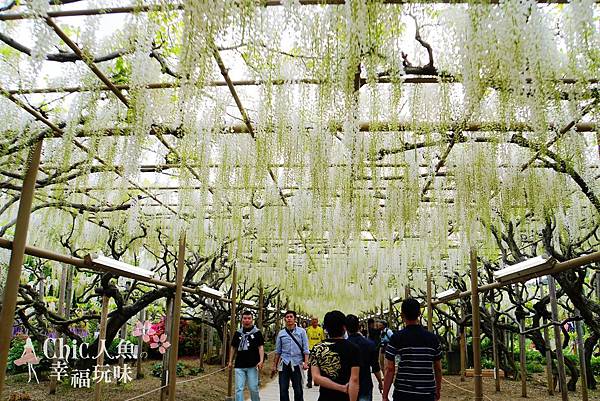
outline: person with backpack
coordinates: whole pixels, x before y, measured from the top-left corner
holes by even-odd
[[[394,333],[388,326],[386,320],[378,320],[376,327],[379,332],[379,341],[377,346],[379,350],[379,360],[380,366],[384,366],[384,358],[386,347]]]
[[[302,374],[302,370],[308,370],[308,359],[309,353],[307,332],[302,328],[297,326],[296,321],[297,315],[295,311],[289,310],[285,314],[285,318],[286,327],[279,332],[276,339],[275,354],[272,371],[272,376],[279,372],[280,401],[289,401],[289,384],[291,379],[294,395],[294,401],[303,401]]]

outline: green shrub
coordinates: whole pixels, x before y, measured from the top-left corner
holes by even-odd
[[[270,341],[265,341],[264,345],[264,349],[265,353],[267,353],[272,351],[275,349],[275,345],[274,342]]]
[[[151,371],[152,375],[156,377],[160,377],[162,372],[162,364],[161,362],[157,362],[152,365]],[[176,376],[181,377],[181,376],[185,376],[185,366],[182,362],[178,362],[176,366]]]
[[[492,369],[495,367],[494,364],[493,360],[487,359],[483,358],[485,359],[482,359],[481,364],[482,368],[487,369]]]
[[[600,357],[592,357],[591,360],[591,368],[594,375],[595,376],[596,376],[600,375]]]
[[[204,368],[198,367],[199,366],[188,367],[188,374],[194,376],[204,372]]]
[[[531,362],[535,362],[539,364],[545,363],[544,362],[545,358],[544,357],[539,351],[530,349],[526,351],[526,360],[528,363]]]
[[[24,372],[27,372],[28,368],[27,365],[18,366],[14,364],[14,361],[21,357],[24,349],[25,341],[14,338],[16,339],[12,339],[10,350],[9,348],[7,371],[8,373],[12,374]]]
[[[577,355],[569,354],[564,354],[564,358],[567,359],[568,359],[574,364],[577,366],[578,366],[579,362],[578,356]]]
[[[541,363],[535,362],[528,362],[526,365],[527,373],[530,374],[536,373],[540,373],[544,372],[544,367]]]

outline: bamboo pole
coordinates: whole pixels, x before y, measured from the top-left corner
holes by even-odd
[[[61,275],[59,292],[58,309],[58,314],[66,317],[64,312],[65,310],[65,302],[67,286],[67,273],[70,269],[64,266],[61,266]],[[57,385],[58,381],[56,375],[51,375],[50,378],[49,390],[49,394],[52,395],[56,393]],[[58,354],[54,353],[54,358],[51,360],[54,365],[58,360],[57,355]],[[64,339],[65,337],[64,335],[60,336]]]
[[[525,318],[522,316],[518,317],[519,335],[519,346],[520,368],[521,390],[521,397],[527,398],[527,381],[526,358],[526,338],[524,333],[526,329],[525,324]],[[515,291],[517,295],[520,306],[523,303],[521,293],[515,284]]]
[[[24,258],[34,190],[37,175],[41,157],[42,145],[42,141],[38,141],[29,153],[28,167],[24,180],[20,198],[14,237],[2,302],[2,308],[0,314],[0,340],[0,399],[2,399],[2,393],[5,380],[7,364],[16,307],[18,290],[20,282],[22,266]]]
[[[176,378],[178,354],[180,318],[181,314],[182,292],[183,276],[184,278],[185,259],[186,234],[182,233],[179,240],[179,246],[177,258],[176,285],[177,285],[175,293],[173,308],[170,355],[169,362],[169,377],[168,386],[169,384],[168,397],[168,401],[175,401],[176,387]]]
[[[275,326],[274,341],[276,340],[279,332],[281,328],[281,321],[280,317],[281,303],[281,299],[279,294],[277,298],[275,316]]]
[[[579,359],[581,376],[582,401],[588,401],[588,386],[587,372],[585,360],[585,355],[584,342],[583,338],[584,336],[582,324],[580,320],[575,321],[577,336],[577,347]],[[580,315],[579,309],[574,312],[578,315]]]
[[[257,324],[258,328],[262,333],[264,329],[263,325],[264,325],[263,321],[264,319],[264,289],[261,281],[259,285],[259,292],[258,309]]]
[[[568,401],[568,393],[566,383],[566,377],[564,360],[563,349],[562,351],[561,328],[557,325],[553,325],[555,338],[557,362],[561,395],[562,401]],[[548,277],[550,300],[551,304],[552,318],[553,321],[558,321],[558,310],[556,292],[556,284],[553,276],[549,275]]]
[[[102,297],[101,316],[98,341],[99,347],[99,351],[101,350],[102,342],[106,346],[105,342],[106,338],[106,330],[108,314],[109,298],[107,295],[103,294]],[[95,384],[94,393],[94,401],[100,401],[102,397],[101,396],[101,390],[102,384],[100,380]],[[98,352],[98,357],[96,362],[99,367],[103,370],[104,360],[104,352]]]
[[[207,337],[207,361],[209,361],[212,359],[214,350],[214,337],[215,331],[214,327],[208,325],[207,330],[208,328]]]
[[[236,307],[237,293],[237,269],[235,263],[233,267],[232,278],[232,286],[231,297],[232,301],[231,305],[230,326],[229,332],[232,339],[237,327],[236,317],[237,315]],[[233,377],[234,369],[229,369],[228,372],[227,395],[225,399],[227,401],[233,401]]]
[[[460,335],[459,343],[460,353],[460,381],[463,382],[466,380],[466,326],[459,325]],[[464,308],[463,310],[463,318],[464,316]]]
[[[89,55],[84,53],[64,32],[49,16],[44,17],[46,22],[62,40],[93,72],[117,97],[122,103],[128,106],[128,102],[120,90],[118,90],[106,75],[98,68]]]
[[[205,342],[206,332],[206,328],[204,323],[201,323],[200,328],[200,353],[199,351],[200,358],[199,365],[200,369],[204,369],[204,360],[205,348],[206,340]]]
[[[498,281],[483,285],[478,288],[478,292],[486,292],[495,289],[504,287],[512,284],[525,282],[539,277],[556,274],[576,268],[582,267],[595,262],[600,262],[600,250],[586,255],[581,256],[562,262],[555,263],[554,265],[547,269],[539,272],[528,274],[511,280],[503,281]],[[460,293],[443,301],[435,300],[432,305],[447,303],[453,300],[465,298],[471,296],[471,290]]]
[[[221,346],[221,367],[223,368],[226,366],[227,362],[226,363],[227,357],[227,349],[229,344],[228,337],[228,330],[227,323],[224,323],[223,326],[222,330],[223,340]]]
[[[143,335],[139,335],[138,338],[137,359],[136,362],[136,379],[138,380],[144,377],[142,369],[142,356],[144,344],[145,344],[143,340]],[[143,325],[146,319],[145,314],[145,309],[142,309],[139,313],[139,320]]]
[[[92,8],[86,9],[48,11],[48,16],[55,18],[60,17],[69,17],[99,15],[99,16],[113,14],[135,13],[155,11],[165,11],[183,10],[185,6],[179,2],[174,4],[166,4],[142,5],[115,7]],[[30,19],[36,18],[31,12],[11,12],[9,13],[0,13],[0,21]],[[346,3],[345,0],[300,0],[299,4],[306,6],[317,5],[342,5]],[[263,2],[258,3],[265,7],[280,6],[285,3],[281,0],[267,0]],[[466,3],[466,0],[434,0],[427,3],[450,4],[455,4]],[[537,4],[566,4],[569,0],[537,0]],[[407,0],[384,0],[383,4],[405,4],[410,2]],[[493,5],[499,3],[499,0],[490,0],[488,4]]]
[[[82,92],[105,91],[111,91],[110,87],[99,85],[81,85],[77,86],[67,86],[39,87],[12,89],[6,91],[10,95],[26,94],[81,93]],[[305,84],[314,85],[321,85],[328,81],[320,79],[310,78],[298,78],[291,81],[282,79],[268,80],[232,80],[233,86],[255,86],[272,85],[276,86]],[[401,80],[402,84],[437,84],[441,83],[452,84],[463,84],[462,80],[458,77],[420,76],[408,77]],[[170,89],[176,89],[181,87],[181,82],[158,82],[141,85],[142,88],[151,90]],[[209,81],[204,84],[205,87],[226,87],[228,82],[222,81]],[[555,82],[565,84],[572,84],[581,82],[580,80],[569,78],[556,79]],[[387,77],[375,78],[374,82],[380,84],[387,84],[391,83],[391,79]],[[122,90],[129,91],[132,87],[127,84],[113,84],[117,90]],[[588,79],[587,83],[591,85],[599,83],[597,79]],[[591,126],[587,123],[581,123],[581,126]],[[582,132],[576,128],[576,132]],[[591,129],[587,132],[593,132]]]
[[[120,341],[122,341],[126,340],[127,332],[127,322],[125,322],[121,327],[119,331],[119,337]],[[123,371],[124,366],[125,362],[125,355],[120,355],[118,359],[118,361],[119,371]],[[122,381],[117,380],[116,383],[118,385],[122,384]],[[127,283],[126,288],[127,290],[129,287]]]
[[[481,370],[481,353],[480,330],[480,303],[478,287],[478,279],[477,256],[476,250],[473,247],[470,252],[471,282],[472,293],[471,297],[472,311],[472,336],[473,344],[474,392],[475,392],[474,399],[476,401],[483,401],[482,373]]]
[[[543,336],[546,347],[545,357],[546,359],[546,373],[548,390],[548,394],[552,396],[554,395],[554,383],[552,369],[552,360],[551,349],[549,343],[550,338],[549,335],[549,328],[546,326],[547,322],[547,318],[543,315],[542,323],[544,327],[543,330]],[[545,296],[545,288],[543,283],[541,279],[537,282],[540,287],[540,297],[543,299]]]
[[[67,255],[63,255],[55,252],[32,246],[25,245],[25,254],[49,260],[60,262],[77,267],[94,270],[99,273],[110,273],[118,276],[131,278],[141,282],[175,289],[176,283],[154,279],[117,269],[112,268],[104,265],[94,263],[87,254],[84,259],[77,258]],[[201,290],[183,286],[182,289],[185,293],[200,294],[205,297],[216,299],[226,303],[231,303],[230,299],[223,298],[207,293],[202,292]],[[14,242],[0,237],[0,248],[8,249],[12,249]],[[248,306],[252,309],[256,309],[256,306]]]
[[[168,387],[169,371],[168,367],[170,358],[171,348],[168,348],[162,356],[161,384],[160,396],[160,400],[163,401],[167,400],[168,396]],[[172,333],[173,300],[173,296],[171,293],[166,299],[165,315],[164,324],[164,328],[165,333]]]
[[[491,323],[492,335],[492,339],[494,366],[495,390],[498,394],[501,390],[500,375],[500,365],[498,349],[498,341],[496,331],[496,313],[495,308],[493,304],[493,296],[492,299],[492,303],[490,309]]]
[[[527,381],[526,358],[526,343],[525,334],[520,334],[519,335],[520,359],[520,365],[521,387],[521,397],[527,398]],[[525,321],[522,317],[519,321],[519,328],[522,333],[525,331]]]
[[[431,275],[428,271],[427,276],[427,327],[428,331],[433,331],[433,317],[432,294],[432,280]]]

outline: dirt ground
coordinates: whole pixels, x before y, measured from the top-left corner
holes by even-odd
[[[442,394],[441,401],[469,401],[473,400],[473,378],[467,378],[465,382],[461,382],[459,376],[446,376],[442,386]],[[521,395],[521,381],[501,380],[501,393],[495,393],[495,383],[493,378],[483,378],[484,390],[484,400],[493,401],[518,400],[526,400]],[[527,386],[527,400],[534,401],[561,400],[561,393],[556,391],[554,396],[549,396],[545,380],[545,376],[537,375],[528,381]],[[600,401],[600,390],[593,390],[588,391],[589,401]],[[578,385],[578,392],[569,392],[569,400],[576,401],[582,400],[582,396]]]
[[[93,386],[89,389],[76,389],[72,388],[69,381],[65,379],[58,387],[55,395],[49,395],[49,382],[40,380],[40,384],[33,382],[27,384],[28,376],[27,373],[8,376],[4,391],[9,400],[12,393],[15,401],[84,401],[93,400],[94,391]],[[205,365],[205,371],[195,376],[178,377],[177,393],[176,400],[189,401],[224,401],[227,389],[227,370],[222,370],[221,366]],[[124,385],[106,384],[102,385],[102,401],[125,401],[149,391],[160,387],[160,379],[151,375],[151,366],[157,361],[145,361],[142,366],[145,377],[139,380],[134,380]],[[160,391],[156,391],[136,399],[135,401],[160,401]],[[261,383],[266,384],[269,380],[269,370],[266,365],[261,374]],[[197,360],[185,360],[184,364],[190,367],[199,365]],[[23,397],[26,393],[29,397]]]
[[[178,377],[177,395],[176,399],[184,401],[224,401],[227,388],[227,371],[218,366],[205,365],[205,371],[197,376]],[[39,385],[27,383],[27,374],[20,374],[8,377],[5,388],[5,395],[16,394],[28,394],[29,398],[14,398],[19,401],[84,401],[93,400],[93,389],[73,389],[66,380],[59,386],[55,395],[48,395],[48,381],[42,381]],[[124,385],[104,384],[103,389],[103,401],[125,401],[156,388],[160,387],[160,380],[150,374],[150,368],[154,361],[147,361],[142,364],[145,376],[142,380],[135,380]],[[443,383],[442,401],[471,401],[473,397],[473,383],[472,378],[467,378],[465,382],[460,382],[459,376],[448,376]],[[504,379],[501,384],[501,392],[496,394],[493,379],[484,378],[484,400],[491,401],[517,400],[521,399],[521,383]],[[543,375],[537,375],[532,379],[528,381],[528,401],[561,400],[559,392],[552,396],[548,395]],[[136,399],[140,401],[156,401],[160,399],[159,392],[154,392]],[[269,366],[265,366],[261,374],[261,382],[264,386],[270,381],[269,374]],[[600,390],[589,391],[589,401],[600,401]],[[581,392],[569,392],[569,400],[582,400]],[[184,363],[188,366],[197,366],[197,361],[187,359]],[[183,382],[191,379],[196,379],[188,382]]]

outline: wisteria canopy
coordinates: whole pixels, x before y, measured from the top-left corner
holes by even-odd
[[[151,250],[166,238],[174,244],[185,230],[188,248],[207,255],[226,244],[229,258],[248,281],[280,286],[294,303],[317,313],[336,307],[349,311],[367,311],[404,292],[404,287],[423,288],[427,271],[441,287],[449,273],[468,270],[469,249],[476,248],[481,258],[497,263],[501,255],[498,238],[507,230],[516,238],[515,247],[539,243],[551,217],[556,241],[598,228],[600,208],[599,92],[600,37],[598,8],[593,0],[575,0],[567,4],[540,4],[531,0],[445,4],[416,4],[377,0],[318,1],[196,0],[133,3],[129,13],[108,13],[110,7],[123,7],[122,1],[84,1],[54,7],[45,0],[33,0],[10,10],[24,17],[0,21],[0,119],[2,123],[0,139],[0,236],[12,237],[21,183],[30,146],[40,137],[45,137],[28,243],[64,254],[65,240],[80,255],[103,250],[110,232],[120,232],[123,243],[131,242],[121,260],[150,269],[158,267]],[[53,10],[107,9],[88,16],[54,17]],[[58,33],[62,32],[84,55],[82,62]],[[24,110],[29,105],[40,110],[49,125]],[[109,89],[98,77],[102,74],[117,86]],[[599,244],[589,237],[591,248]]]

